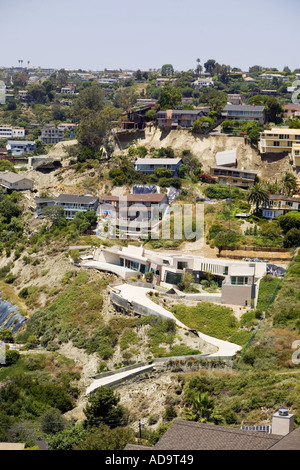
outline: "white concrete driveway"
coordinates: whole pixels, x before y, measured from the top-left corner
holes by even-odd
[[[181,322],[169,311],[152,301],[147,295],[148,292],[153,291],[152,289],[137,286],[129,284],[120,284],[113,287],[120,293],[120,295],[129,302],[134,301],[164,317],[167,317],[175,321],[177,326],[189,330],[189,328]],[[206,342],[209,343],[218,348],[216,352],[205,357],[234,357],[236,353],[242,349],[239,345],[215,338],[202,333],[198,332],[199,337]]]

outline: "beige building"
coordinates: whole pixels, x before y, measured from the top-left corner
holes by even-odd
[[[293,165],[296,167],[300,167],[300,142],[298,143],[293,143],[291,154]]]
[[[291,153],[293,145],[300,143],[300,129],[296,129],[282,128],[276,127],[269,130],[262,131],[260,138],[260,149],[261,153],[282,153],[284,152]]]
[[[0,172],[0,186],[1,186],[9,190],[21,191],[24,190],[32,190],[34,185],[34,181],[30,179],[9,171],[4,171],[6,172]]]
[[[254,183],[258,174],[258,171],[236,168],[229,168],[231,167],[212,165],[210,171],[211,176],[217,180],[219,184],[226,184],[239,187],[246,189],[250,188]]]

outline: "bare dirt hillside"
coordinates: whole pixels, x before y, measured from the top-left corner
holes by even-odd
[[[211,165],[215,164],[215,156],[217,152],[235,149],[237,150],[237,162],[239,168],[245,168],[258,171],[260,177],[264,179],[275,180],[276,178],[280,179],[285,171],[292,171],[288,156],[269,156],[261,155],[258,150],[246,143],[244,137],[227,136],[222,134],[213,134],[206,136],[198,136],[187,130],[172,130],[167,132],[153,126],[145,129],[145,137],[137,140],[137,145],[142,145],[149,149],[152,147],[157,149],[161,147],[172,147],[175,152],[179,154],[186,149],[190,150],[195,156],[197,156],[203,165],[203,171],[208,172]]]

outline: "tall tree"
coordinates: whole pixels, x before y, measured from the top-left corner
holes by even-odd
[[[83,111],[85,110],[99,112],[104,106],[104,96],[105,98],[104,92],[100,85],[96,82],[93,82],[91,85],[85,88],[79,93],[77,98],[74,100],[73,109],[74,117],[79,120]]]
[[[216,61],[212,59],[206,60],[208,61],[204,63],[204,65],[205,71],[211,75],[213,75],[214,70],[216,66]]]
[[[297,177],[293,174],[289,172],[286,172],[286,173],[282,179],[281,181],[283,185],[283,189],[285,193],[289,196],[291,196],[296,193],[297,193],[298,189],[299,191]]]
[[[164,77],[169,77],[174,75],[174,69],[172,65],[173,64],[164,64],[161,69],[161,76]]]
[[[158,102],[159,105],[162,110],[171,109],[176,109],[179,105],[181,102],[182,97],[182,93],[180,88],[175,86],[168,83],[166,83],[161,89],[160,96]]]
[[[258,214],[259,210],[259,206],[261,203],[268,202],[269,200],[269,195],[265,185],[259,182],[256,182],[248,191],[247,198],[248,202],[249,202],[256,205],[255,213]]]

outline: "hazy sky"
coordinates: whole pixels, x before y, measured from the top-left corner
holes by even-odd
[[[105,68],[138,69],[160,68],[164,63],[171,63],[176,70],[186,70],[197,66],[196,58],[200,58],[202,66],[206,60],[211,58],[221,63],[246,70],[252,65],[273,66],[281,70],[286,64],[292,69],[300,68],[300,54],[298,50],[300,35],[299,21],[300,13],[300,0],[294,0],[119,0],[0,0],[0,34],[2,45],[0,49],[0,66],[18,66],[18,60],[22,59],[24,67],[30,60],[30,66],[35,66],[73,69],[101,70]]]

